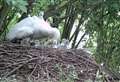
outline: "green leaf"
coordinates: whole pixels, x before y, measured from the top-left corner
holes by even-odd
[[[24,6],[19,6],[19,9],[24,12],[27,12],[27,8]]]
[[[5,2],[9,5],[11,5],[12,0],[5,0]]]
[[[16,8],[21,10],[23,12],[27,12],[27,10],[26,6],[28,5],[27,1],[23,0],[5,0],[6,3],[10,6],[12,6]]]

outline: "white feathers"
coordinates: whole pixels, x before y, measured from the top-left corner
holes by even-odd
[[[55,40],[60,40],[60,33],[58,29],[56,28],[51,28],[51,33],[48,35]]]
[[[9,32],[6,37],[8,41],[9,40],[12,41],[14,39],[20,39],[28,37],[32,35],[33,33],[33,29],[27,26],[23,26],[23,27],[11,29]]]
[[[6,39],[10,41],[16,39],[22,39],[30,37],[32,39],[40,39],[47,38],[55,40],[58,40],[56,41],[60,40],[60,31],[56,28],[52,28],[49,23],[48,23],[42,18],[43,17],[39,18],[36,16],[31,16],[33,17],[28,17],[22,20],[18,23],[12,28],[10,29],[6,37]]]

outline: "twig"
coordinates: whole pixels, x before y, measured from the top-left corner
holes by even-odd
[[[33,58],[27,61],[24,61],[23,64],[20,65],[14,69],[5,76],[4,75],[3,79],[6,78],[13,73],[20,68],[25,64],[31,61],[38,59],[39,58]]]
[[[36,63],[35,67],[29,76],[30,78],[32,75],[35,71],[38,66]]]

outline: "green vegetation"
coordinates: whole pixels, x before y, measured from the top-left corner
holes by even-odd
[[[78,46],[83,40],[86,35],[89,35],[89,39],[86,42],[85,48],[89,48],[92,51],[93,55],[98,63],[104,63],[111,70],[116,74],[114,75],[120,75],[119,70],[120,72],[120,60],[119,62],[120,56],[120,14],[119,16],[120,10],[120,0],[27,0],[0,0],[0,30],[1,40],[3,40],[6,33],[11,26],[25,17],[29,14],[33,15],[37,15],[41,12],[39,11],[44,11],[45,13],[44,18],[47,19],[51,17],[53,20],[51,25],[57,27],[61,27],[60,30],[61,30],[62,38],[65,38],[70,40],[71,42],[72,40],[72,48],[78,48]],[[71,36],[70,34],[72,29],[76,21],[78,21],[75,31]],[[80,31],[84,32],[83,33],[82,37],[78,37]],[[82,25],[84,25],[85,28],[83,29]],[[18,15],[19,14],[22,16],[18,17]],[[95,46],[93,45],[98,44]],[[76,40],[79,39],[79,41]]]

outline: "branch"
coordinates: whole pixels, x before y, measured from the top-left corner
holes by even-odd
[[[79,41],[75,46],[76,49],[80,43],[87,33],[86,31],[81,37]]]

